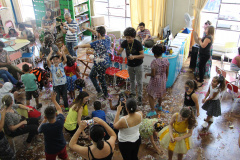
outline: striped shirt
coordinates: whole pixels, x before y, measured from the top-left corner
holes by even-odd
[[[67,43],[70,42],[77,42],[77,35],[78,25],[76,21],[74,20],[72,20],[71,23],[69,23],[67,22],[68,27],[74,29],[75,29],[75,33],[72,33],[65,25],[64,28],[67,32],[66,35],[65,40]]]
[[[139,37],[140,36],[142,42],[146,37],[146,35],[150,36],[147,38],[149,39],[147,40],[152,39],[151,36],[150,31],[147,29],[146,28],[143,32],[141,31],[138,32]]]

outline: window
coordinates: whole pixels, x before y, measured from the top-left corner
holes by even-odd
[[[216,28],[214,44],[212,45],[219,46],[223,46],[227,42],[237,42],[238,46],[240,46],[240,9],[239,11],[240,5],[240,1],[238,0],[208,0],[207,4],[206,5],[201,13],[201,26],[205,25],[204,24],[207,20],[211,21],[213,26]],[[202,36],[205,29],[201,28],[200,32]],[[220,50],[215,47],[213,47],[217,50]]]
[[[20,7],[22,15],[23,22],[27,22],[31,20],[35,20],[35,16],[33,6],[32,0],[18,0],[19,2]]]
[[[131,25],[130,13],[130,9],[129,0],[95,0],[95,4],[96,8],[95,11],[96,15],[104,15],[105,17],[105,24],[108,28],[117,29],[123,31],[126,27],[130,27]]]

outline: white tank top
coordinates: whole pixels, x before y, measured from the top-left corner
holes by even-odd
[[[139,132],[139,128],[141,124],[142,120],[142,116],[139,112],[135,112],[138,113],[141,117],[141,121],[138,125],[131,127],[129,127],[127,121],[125,117],[121,117],[125,119],[126,123],[128,128],[124,128],[119,130],[118,137],[119,142],[136,142],[139,138],[140,134]]]

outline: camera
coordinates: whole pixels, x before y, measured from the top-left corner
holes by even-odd
[[[93,125],[94,124],[94,120],[92,119],[88,120],[86,120],[87,125],[90,126],[88,125]]]

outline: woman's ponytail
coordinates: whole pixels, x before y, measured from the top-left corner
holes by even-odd
[[[2,104],[1,108],[5,107],[8,108],[11,104],[13,100],[11,96],[10,95],[6,95],[2,98],[2,102],[3,106]]]
[[[98,140],[97,143],[97,148],[100,150],[102,150],[104,146],[104,142],[101,138],[101,140]]]

